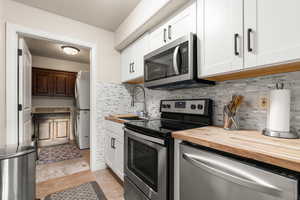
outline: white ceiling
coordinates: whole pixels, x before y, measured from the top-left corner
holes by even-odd
[[[95,26],[111,31],[115,31],[118,27],[129,14],[136,6],[141,0],[13,0],[34,7],[38,8],[57,14],[63,16]]]
[[[39,56],[48,57],[52,58],[65,60],[83,63],[87,63],[88,65],[90,58],[90,51],[88,48],[84,48],[76,45],[70,45],[80,49],[80,50],[79,54],[75,55],[68,55],[63,52],[61,48],[61,46],[65,45],[69,45],[68,44],[58,42],[39,39],[36,39],[25,37],[25,40],[28,47],[32,55]]]

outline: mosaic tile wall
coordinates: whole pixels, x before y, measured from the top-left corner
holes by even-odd
[[[232,95],[236,94],[245,96],[245,100],[239,111],[240,124],[241,128],[261,130],[266,127],[267,110],[261,109],[259,105],[259,101],[261,97],[268,97],[269,91],[274,88],[275,83],[279,81],[283,81],[286,87],[292,90],[291,119],[291,129],[300,133],[300,72],[294,72],[282,74],[246,79],[222,82],[212,87],[189,89],[170,91],[164,91],[150,90],[146,89],[147,109],[152,117],[159,117],[159,104],[161,99],[188,98],[211,98],[214,102],[214,112],[213,119],[215,125],[223,125],[223,106],[230,101]],[[110,114],[131,113],[142,109],[142,95],[137,95],[137,102],[134,108],[130,107],[131,97],[130,95],[133,85],[127,85],[104,83],[98,82],[97,87],[97,144],[101,144],[97,152],[97,157],[101,162],[103,159],[103,146],[104,124],[105,122],[104,117]]]

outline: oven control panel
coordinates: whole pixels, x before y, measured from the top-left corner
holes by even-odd
[[[212,100],[208,99],[193,99],[189,100],[163,100],[161,101],[160,110],[162,112],[181,113],[188,114],[207,115],[209,115],[212,108]]]

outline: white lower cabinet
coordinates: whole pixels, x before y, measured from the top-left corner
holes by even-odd
[[[106,134],[105,139],[105,161],[108,167],[122,180],[124,179],[123,164],[124,166],[124,139],[123,137],[124,133],[123,129],[123,125],[115,122],[107,121],[106,120],[106,125],[105,129]]]

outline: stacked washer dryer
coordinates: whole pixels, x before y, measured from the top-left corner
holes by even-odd
[[[75,124],[74,128],[76,141],[80,149],[85,149],[90,148],[90,74],[91,73],[87,72],[80,71],[77,76],[75,88],[75,92],[76,110]]]

